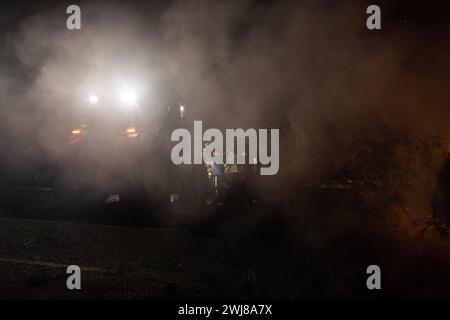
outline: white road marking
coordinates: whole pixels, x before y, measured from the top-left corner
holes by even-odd
[[[65,264],[46,262],[42,261],[30,260],[24,260],[5,258],[1,258],[0,256],[0,263],[20,264],[38,266],[52,268],[62,268],[66,269],[69,265],[70,264]],[[81,271],[92,272],[111,273],[114,271],[93,267],[80,267]]]
[[[92,223],[80,221],[75,221],[69,220],[63,221],[39,219],[12,218],[0,217],[0,221],[12,221],[34,223],[60,224],[63,225],[79,225],[96,226],[109,227],[113,228],[117,227],[124,228],[137,228],[152,231],[158,232],[181,233],[189,233],[189,231],[184,229],[164,228],[145,227],[125,225],[116,225],[96,223]]]

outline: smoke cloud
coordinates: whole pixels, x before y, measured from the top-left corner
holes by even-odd
[[[38,155],[57,159],[61,154],[62,135],[85,110],[85,96],[98,91],[111,105],[115,103],[116,88],[124,83],[132,84],[139,94],[140,107],[156,128],[164,125],[159,119],[169,103],[181,103],[187,107],[188,120],[203,120],[207,126],[222,128],[281,128],[281,143],[285,148],[281,155],[281,162],[301,156],[303,142],[329,140],[332,144],[377,121],[414,131],[435,131],[448,135],[449,102],[448,77],[450,73],[448,61],[449,45],[443,36],[449,30],[446,26],[431,32],[421,29],[420,21],[409,22],[389,20],[393,12],[388,5],[385,28],[375,35],[365,28],[365,3],[332,4],[328,2],[216,1],[176,1],[152,4],[98,1],[79,3],[82,10],[82,30],[70,31],[65,28],[65,6],[58,4],[24,5],[24,15],[8,11],[8,4],[2,5],[2,18],[5,32],[2,38],[0,89],[2,128],[2,144],[8,147],[8,158]],[[12,18],[17,18],[18,23],[10,28]],[[112,108],[106,116],[117,117]],[[334,128],[333,136],[328,135],[330,126]]]

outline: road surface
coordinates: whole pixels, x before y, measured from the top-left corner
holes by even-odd
[[[296,270],[288,263],[277,263],[277,252],[270,253],[269,249],[254,246],[249,240],[244,243],[224,241],[191,233],[184,230],[172,229],[159,229],[16,219],[0,218],[0,299],[71,299],[112,298],[116,299],[179,298],[262,298],[287,297],[294,292],[285,288],[292,280],[286,270]],[[68,265],[78,265],[81,269],[81,290],[68,290],[66,286],[67,277],[66,270]],[[303,284],[308,285],[310,279],[307,275]]]

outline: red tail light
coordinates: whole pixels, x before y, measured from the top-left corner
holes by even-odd
[[[71,131],[71,134],[74,136],[79,136],[82,132],[82,130],[80,129],[75,129]]]
[[[127,137],[132,138],[137,137],[139,135],[138,130],[134,127],[129,127],[131,128],[127,128],[126,131]]]

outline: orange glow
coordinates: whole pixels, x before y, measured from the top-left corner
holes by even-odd
[[[126,133],[128,138],[134,138],[138,136],[139,136],[138,130],[136,128],[132,127],[131,127],[127,129],[126,128]]]
[[[75,129],[71,131],[72,135],[77,135],[81,134],[81,129]]]

